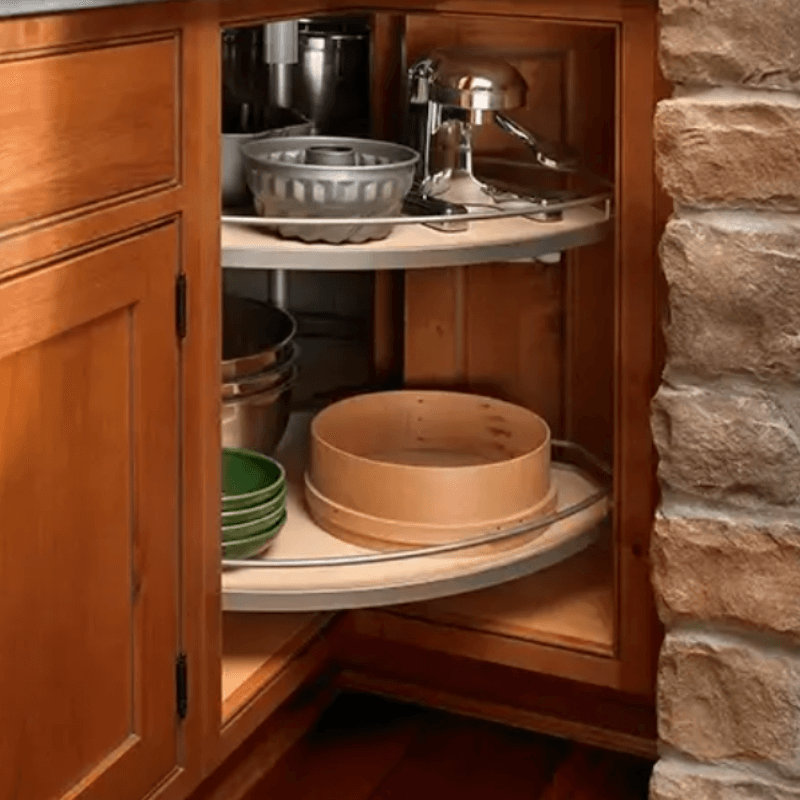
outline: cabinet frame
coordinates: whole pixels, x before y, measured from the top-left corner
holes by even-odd
[[[342,628],[377,645],[387,640],[425,646],[431,650],[466,657],[483,636],[509,655],[504,659],[518,668],[589,682],[639,696],[652,697],[657,654],[662,634],[654,609],[648,562],[649,537],[657,495],[649,419],[650,400],[657,384],[660,343],[657,333],[659,293],[656,247],[659,232],[669,210],[655,180],[652,118],[657,100],[667,92],[655,58],[657,51],[656,6],[652,0],[574,0],[564,3],[540,0],[494,2],[490,9],[475,0],[436,2],[377,0],[361,7],[335,2],[324,4],[303,3],[291,14],[366,10],[380,14],[376,40],[379,46],[391,45],[398,35],[403,15],[417,12],[535,20],[611,26],[616,34],[616,204],[618,221],[614,243],[616,267],[614,337],[614,458],[616,525],[615,534],[615,612],[618,635],[616,652],[609,657],[533,642],[522,643],[400,616],[389,610],[354,611],[344,620]],[[220,0],[221,21],[225,28],[268,20],[275,4],[258,0]],[[379,365],[392,362],[390,342],[397,332],[380,322]],[[378,61],[378,73],[396,89],[398,60],[390,56]],[[388,275],[378,280],[378,298],[382,308],[392,307]],[[456,378],[458,366],[445,360],[438,364],[444,378]],[[441,282],[445,304],[449,298],[446,280]],[[430,280],[424,272],[414,274],[421,280]],[[460,268],[446,270],[454,277]]]

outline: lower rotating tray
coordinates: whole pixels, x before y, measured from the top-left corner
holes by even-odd
[[[542,535],[517,547],[490,552],[471,552],[467,550],[375,561],[376,552],[336,539],[312,521],[304,501],[303,474],[309,415],[294,415],[278,457],[287,470],[288,488],[286,525],[262,561],[222,572],[222,601],[224,611],[321,611],[371,607],[419,601],[474,591],[503,583],[544,569],[588,547],[600,534],[599,524],[608,512],[608,497],[597,494],[600,487],[587,475],[570,466],[554,463],[552,477],[558,491],[557,513],[594,497],[598,498],[579,511],[550,525]]]

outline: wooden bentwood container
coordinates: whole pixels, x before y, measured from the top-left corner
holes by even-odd
[[[509,527],[553,510],[557,496],[550,477],[550,431],[545,421],[527,409],[491,398],[457,392],[405,390],[362,395],[333,404],[318,414],[312,422],[309,470],[306,477],[306,497],[313,519],[333,535],[367,546],[381,548],[433,545],[461,540]],[[529,537],[514,538],[515,545]]]

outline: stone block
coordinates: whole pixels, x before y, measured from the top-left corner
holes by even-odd
[[[787,522],[755,522],[700,518],[666,517],[660,514],[656,518],[651,545],[651,557],[656,600],[662,620],[669,626],[684,620],[705,620],[716,623],[741,625],[800,638],[800,525]]]
[[[794,787],[787,783],[778,783],[740,771],[723,768],[706,768],[696,765],[685,765],[672,760],[661,760],[654,768],[650,786],[650,800],[800,800],[800,786]]]
[[[669,285],[670,324],[666,330],[671,365],[716,375],[724,373],[747,373],[760,378],[794,380],[800,376],[800,216],[708,212],[670,220],[661,243],[661,263]]]
[[[717,85],[737,84],[757,87],[796,90],[800,87],[800,4],[795,0],[716,0],[709,2],[694,0],[661,0],[660,53],[662,68],[666,77],[675,83]]]
[[[727,387],[675,386],[663,383],[653,401],[652,431],[659,456],[658,475],[665,487],[717,502],[724,502],[733,506],[755,508],[774,505],[788,506],[800,503],[800,432],[794,427],[797,423],[787,415],[775,399],[764,392],[742,388],[735,391]]]
[[[659,661],[657,700],[659,735],[664,742],[702,762],[726,761],[732,763],[766,762],[783,776],[800,779],[800,652],[757,647],[737,638],[708,636],[698,633],[673,633],[666,636]]]
[[[716,206],[739,208],[751,206],[782,210],[800,210],[800,96],[774,92],[753,92],[719,89],[662,101],[656,110],[655,129],[658,174],[663,186],[678,204],[706,208]]]

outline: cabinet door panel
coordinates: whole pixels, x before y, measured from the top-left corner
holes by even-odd
[[[177,181],[179,173],[178,147],[179,135],[179,39],[171,36],[152,41],[118,44],[30,58],[26,55],[0,63],[0,122],[3,132],[3,146],[0,158],[0,230],[148,188]]]
[[[174,284],[178,258],[177,226],[169,225],[0,285],[0,581],[4,590],[0,610],[0,797],[18,800],[48,800],[68,797],[83,800],[137,800],[172,770],[177,760],[178,729],[174,696],[174,662],[178,646],[178,444],[177,440],[178,356],[174,325]]]

